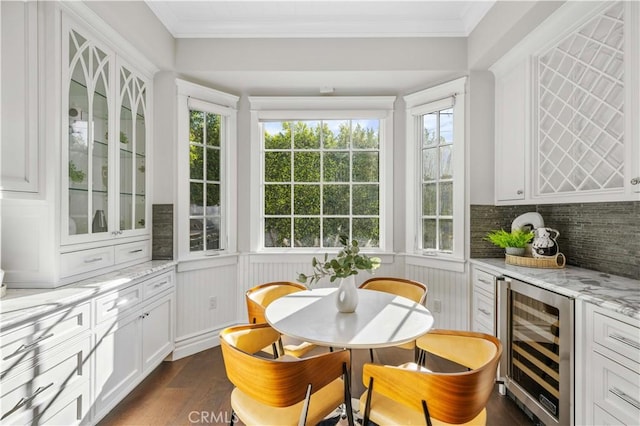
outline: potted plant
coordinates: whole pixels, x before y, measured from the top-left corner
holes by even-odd
[[[504,248],[506,252],[506,254],[520,256],[524,255],[525,249],[527,245],[532,239],[535,234],[531,231],[527,231],[522,229],[518,229],[508,232],[503,229],[498,230],[494,230],[488,233],[485,239],[499,247]]]
[[[370,257],[360,252],[360,248],[357,240],[349,241],[348,236],[342,233],[339,237],[342,248],[335,257],[329,258],[329,254],[325,253],[323,262],[314,256],[312,259],[312,265],[313,273],[308,275],[303,273],[299,274],[298,281],[302,283],[310,286],[327,276],[331,277],[329,282],[333,282],[340,277],[341,281],[338,289],[336,303],[340,312],[354,312],[357,305],[357,292],[354,277],[359,271],[363,270],[371,273],[380,266],[380,259],[376,257]]]

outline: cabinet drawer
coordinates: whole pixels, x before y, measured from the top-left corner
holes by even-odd
[[[170,272],[158,276],[145,281],[141,283],[143,287],[143,294],[144,300],[148,300],[154,296],[163,292],[173,287],[174,285],[174,274]]]
[[[31,364],[22,362],[28,360],[48,349],[52,348],[63,341],[90,328],[90,301],[81,305],[69,308],[57,313],[36,321],[26,326],[1,334],[1,365],[2,377],[16,373],[21,368],[19,364],[31,366]]]
[[[41,413],[45,418],[54,415],[48,410],[64,398],[66,391],[79,386],[83,382],[89,382],[89,371],[88,360],[91,344],[91,335],[86,332],[85,337],[71,342],[62,349],[57,351],[55,349],[42,354],[35,365],[29,362],[29,369],[2,381],[2,396],[0,400],[0,421],[4,424],[31,424],[34,413]]]
[[[149,241],[139,241],[141,242],[136,242],[125,244],[115,246],[115,263],[119,264],[131,261],[148,259],[150,256]]]
[[[474,290],[473,297],[473,304],[474,323],[481,326],[485,331],[490,330],[490,334],[495,334],[494,328],[495,314],[494,300],[483,293]]]
[[[594,403],[601,407],[606,411],[626,424],[637,424],[640,417],[640,375],[637,371],[633,371],[597,353],[593,353],[594,391]]]
[[[142,286],[140,283],[129,287],[113,291],[95,299],[96,324],[108,319],[116,317],[121,313],[126,312],[139,304],[142,300]]]
[[[607,352],[612,351],[636,363],[640,363],[640,328],[604,315],[599,312],[593,312],[594,337],[594,341],[605,348]]]
[[[493,297],[495,297],[495,276],[491,274],[478,269],[474,269],[474,274],[473,281],[474,289],[478,289],[488,294]]]
[[[61,277],[66,277],[91,271],[114,265],[114,247],[103,247],[101,248],[91,249],[61,254]]]
[[[619,426],[623,424],[622,422],[607,412],[597,405],[593,405],[593,424],[601,426]]]

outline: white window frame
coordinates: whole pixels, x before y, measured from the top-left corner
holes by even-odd
[[[237,194],[236,178],[232,175],[237,156],[237,109],[238,97],[176,78],[177,92],[178,132],[177,143],[177,233],[178,261],[205,261],[213,256],[237,254]],[[190,186],[190,164],[189,151],[190,107],[194,108],[221,116],[221,201],[222,207],[220,240],[223,248],[218,250],[191,252],[189,242],[190,224],[189,220]],[[206,262],[201,266],[206,267],[211,262]]]
[[[379,151],[380,159],[379,181],[380,187],[380,239],[378,248],[367,248],[368,252],[384,253],[392,251],[393,232],[393,107],[395,96],[327,97],[268,97],[254,96],[249,98],[251,114],[251,182],[250,196],[252,200],[250,214],[250,250],[255,253],[312,253],[316,254],[335,251],[340,249],[316,248],[280,248],[264,247],[263,212],[264,166],[261,127],[259,123],[263,120],[283,120],[376,119],[380,119],[380,147]]]
[[[467,145],[465,131],[465,118],[466,76],[446,83],[405,96],[406,112],[406,186],[407,190],[406,221],[406,238],[405,245],[407,256],[407,263],[464,273],[466,247],[468,239],[466,235],[466,190],[467,184],[466,159]],[[453,132],[454,136],[453,151],[453,252],[422,249],[421,203],[421,147],[422,115],[446,108],[452,104],[453,111]]]

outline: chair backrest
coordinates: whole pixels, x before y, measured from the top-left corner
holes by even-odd
[[[329,352],[301,359],[281,361],[258,357],[253,354],[278,339],[279,333],[265,323],[229,327],[220,333],[221,348],[227,376],[234,385],[252,398],[267,405],[277,407],[288,407],[305,399],[308,385],[312,385],[311,393],[314,393],[343,375],[343,365],[349,365],[350,354],[347,350]]]
[[[298,283],[285,281],[278,281],[261,284],[251,288],[246,292],[245,297],[247,306],[248,318],[249,323],[265,323],[266,321],[264,313],[267,306],[275,300],[285,295],[295,292],[302,291],[308,289],[303,285]]]
[[[471,369],[470,371],[447,373],[424,371],[371,364],[365,364],[363,371],[363,381],[368,387],[370,378],[374,376],[373,392],[382,394],[418,411],[423,411],[422,400],[426,401],[430,416],[435,419],[452,424],[459,424],[471,421],[484,409],[494,387],[497,367],[503,349],[500,341],[493,336],[481,333],[446,330],[433,330],[415,341],[420,348],[443,356]]]
[[[359,288],[363,289],[367,289],[385,292],[405,297],[417,303],[425,305],[428,290],[427,286],[420,282],[412,280],[392,277],[374,277],[361,284]]]

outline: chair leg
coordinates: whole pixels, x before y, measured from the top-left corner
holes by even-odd
[[[432,426],[432,424],[429,412],[426,401],[424,400],[422,400],[422,404],[423,410],[424,413],[427,426]]]
[[[370,411],[371,401],[373,390],[373,377],[370,377],[367,396],[365,404],[365,410],[363,414],[363,426],[368,426],[369,422],[369,417]]]
[[[369,349],[370,359],[373,364],[374,360],[374,353],[372,348]]]
[[[235,422],[236,416],[235,412],[232,408],[231,413],[231,417],[229,421],[230,425],[231,426],[233,426]]]

